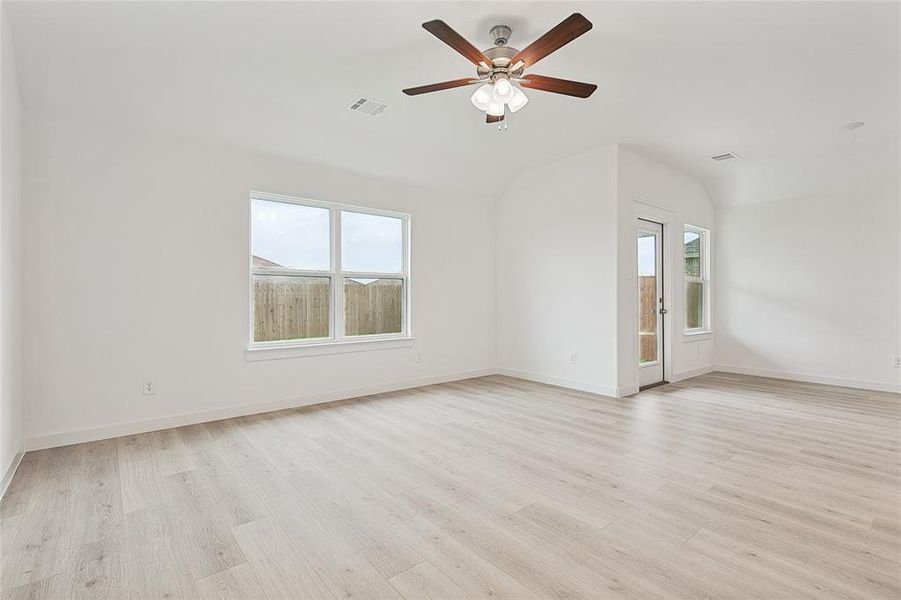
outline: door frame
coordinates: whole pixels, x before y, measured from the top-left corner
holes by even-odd
[[[672,382],[673,365],[674,311],[673,269],[677,265],[673,240],[677,239],[674,235],[675,215],[670,209],[638,199],[633,199],[632,240],[630,245],[634,246],[638,233],[639,219],[659,223],[662,227],[662,247],[663,253],[662,276],[662,286],[667,312],[662,319],[664,332],[662,337],[663,381]],[[636,292],[631,295],[632,311],[632,321],[631,325],[635,340],[632,361],[633,382],[639,382],[639,360],[640,356],[639,327],[639,295],[637,291],[638,280],[637,273],[637,253],[633,253],[633,273],[635,273]]]
[[[660,385],[668,382],[666,367],[669,363],[665,351],[668,337],[666,319],[669,312],[669,298],[666,292],[666,285],[667,279],[664,267],[664,261],[667,253],[666,248],[667,238],[663,223],[640,217],[636,217],[636,240],[642,231],[649,233],[651,229],[659,228],[659,238],[655,247],[655,274],[659,276],[659,281],[655,288],[655,301],[657,345],[657,359],[653,364],[642,365],[640,361],[641,345],[641,276],[636,276],[637,310],[638,317],[636,321],[638,355],[638,373],[639,391]],[[641,386],[641,380],[642,369],[646,369],[659,364],[660,380]],[[668,308],[665,313],[660,314],[659,298],[664,297],[664,308]],[[658,235],[655,230],[654,236]]]

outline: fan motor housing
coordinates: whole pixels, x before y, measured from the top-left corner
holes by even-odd
[[[499,71],[506,73],[512,59],[519,51],[517,49],[507,46],[497,46],[484,50],[484,55],[492,61],[492,69],[486,69],[480,66],[476,69],[481,78]],[[510,72],[510,76],[518,76],[522,74],[523,68],[521,67],[515,72]]]

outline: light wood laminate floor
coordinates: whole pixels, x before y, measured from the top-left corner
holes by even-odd
[[[900,403],[897,395],[713,373],[623,399],[610,399],[502,377],[487,377],[310,408],[266,414],[27,453],[0,507],[3,598],[231,598],[396,599],[543,598],[872,599],[901,597],[901,465],[899,461]]]

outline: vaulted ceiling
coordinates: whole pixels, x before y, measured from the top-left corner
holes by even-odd
[[[234,144],[270,154],[324,163],[395,179],[495,193],[525,169],[616,141],[698,176],[719,191],[771,165],[840,155],[849,148],[897,143],[899,113],[898,3],[671,2],[535,3],[436,2],[288,3],[268,2],[6,2],[14,40],[23,104],[29,114],[82,115]],[[472,87],[409,98],[401,88],[472,75],[472,66],[421,28],[421,22],[440,17],[479,47],[490,47],[489,27],[506,23],[514,29],[509,45],[520,48],[576,10],[594,22],[593,30],[538,64],[532,72],[597,83],[599,89],[586,101],[529,90],[530,104],[510,119],[508,131],[497,132],[469,102]],[[347,109],[360,95],[386,102],[390,107],[378,117],[361,116]],[[713,163],[710,156],[735,150],[744,159],[733,163]],[[866,121],[866,127],[850,132],[842,128],[849,121]]]

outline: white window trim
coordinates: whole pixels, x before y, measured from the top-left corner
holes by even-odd
[[[267,346],[260,344],[247,348],[245,352],[245,360],[249,362],[293,358],[297,357],[348,353],[377,350],[383,350],[412,347],[415,343],[415,338],[409,337],[392,337],[370,336],[374,339],[369,339],[334,341],[321,341],[317,343],[308,343],[292,345],[283,345]]]
[[[709,338],[713,333],[711,322],[711,315],[710,240],[711,234],[709,229],[695,226],[685,223],[682,232],[693,232],[699,234],[701,242],[699,246],[700,262],[700,277],[689,277],[684,274],[684,243],[682,247],[683,255],[682,259],[683,287],[683,323],[685,323],[686,314],[685,299],[685,291],[689,282],[697,282],[702,284],[703,294],[703,322],[701,327],[693,328],[684,327],[683,332],[686,341],[698,341]]]
[[[331,354],[412,346],[414,341],[411,330],[411,286],[410,261],[411,215],[407,213],[313,200],[305,198],[251,191],[248,201],[249,227],[248,247],[249,281],[248,345],[245,354],[245,360],[251,361],[324,354]],[[253,232],[252,203],[254,199],[321,208],[329,210],[330,229],[330,270],[270,269],[253,266],[252,236]],[[253,275],[278,275],[324,277],[330,278],[329,311],[329,337],[278,341],[254,342],[254,312]],[[341,271],[341,211],[383,216],[401,219],[403,236],[402,269],[400,273],[355,272]],[[400,279],[403,283],[401,333],[352,336],[344,336],[344,278],[387,279]]]

